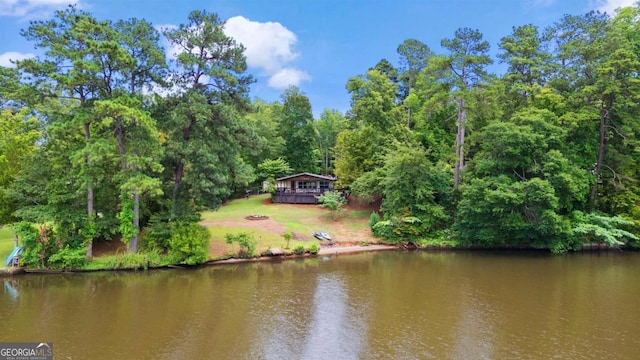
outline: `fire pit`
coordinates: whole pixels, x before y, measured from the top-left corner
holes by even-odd
[[[264,215],[248,215],[250,216],[246,216],[245,219],[250,220],[265,220],[269,218],[268,216]]]

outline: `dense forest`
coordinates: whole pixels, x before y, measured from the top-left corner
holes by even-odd
[[[640,19],[640,7],[620,9],[613,18],[597,12],[565,16],[544,30],[532,25],[517,26],[499,41],[497,59],[491,59],[489,44],[478,29],[462,28],[441,41],[442,54],[416,39],[408,39],[397,47],[397,64],[384,59],[345,81],[352,105],[346,114],[327,109],[315,120],[308,97],[295,86],[284,91],[279,102],[269,103],[248,97],[254,78],[248,73],[243,46],[223,33],[224,22],[216,14],[195,10],[181,26],[159,32],[146,20],[99,21],[90,13],[71,7],[48,20],[31,22],[20,34],[40,49],[40,57],[15,62],[15,67],[0,69],[0,224],[12,226],[25,246],[24,262],[45,267],[67,259],[91,259],[93,241],[121,238],[132,252],[149,251],[169,252],[180,262],[197,263],[206,258],[207,231],[198,225],[202,209],[215,209],[225,201],[274,178],[292,173],[309,172],[337,175],[340,186],[359,198],[382,204],[371,217],[373,233],[390,242],[411,241],[415,243],[450,241],[460,245],[523,246],[566,252],[591,241],[613,245],[636,244],[640,216]],[[503,64],[504,74],[489,74],[486,67],[495,62]],[[166,58],[163,41],[177,52]]]

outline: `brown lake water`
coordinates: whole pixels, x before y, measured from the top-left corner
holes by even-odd
[[[97,273],[66,275],[32,275],[0,279],[0,341],[53,342],[55,359],[640,359],[640,253],[620,252],[591,253],[554,256],[543,253],[477,252],[379,252],[345,256],[207,267],[196,270],[164,270],[141,272]]]

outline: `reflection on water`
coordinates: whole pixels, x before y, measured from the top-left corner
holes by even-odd
[[[7,294],[9,298],[15,302],[18,298],[19,294],[18,290],[16,288],[17,282],[18,281],[12,278],[6,278],[8,279],[4,279],[5,294]]]
[[[0,341],[52,341],[55,345],[56,358],[127,359],[175,359],[198,358],[240,359],[574,359],[635,359],[640,347],[640,253],[582,254],[558,257],[545,254],[504,253],[426,252],[401,253],[385,252],[323,259],[245,264],[204,268],[193,271],[163,271],[43,276],[33,275],[4,279],[0,297]]]
[[[357,358],[362,349],[364,337],[367,331],[367,325],[356,308],[357,304],[352,304],[348,294],[348,285],[338,274],[320,274],[317,279],[317,283],[313,300],[313,311],[310,324],[310,328],[301,354],[303,359],[320,359]]]
[[[465,283],[460,284],[460,288],[464,295],[462,302],[460,317],[456,325],[456,340],[453,351],[452,358],[457,359],[492,359],[493,331],[494,322],[497,315],[492,308],[491,303],[484,300],[485,298],[490,297],[490,294],[477,294],[469,280]]]

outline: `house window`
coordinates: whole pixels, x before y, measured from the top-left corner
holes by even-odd
[[[308,182],[301,181],[299,182],[297,182],[297,188],[300,189],[315,189],[316,187],[316,182],[312,182],[306,181]]]
[[[320,189],[325,190],[331,189],[330,188],[330,182],[326,181],[320,181]]]

